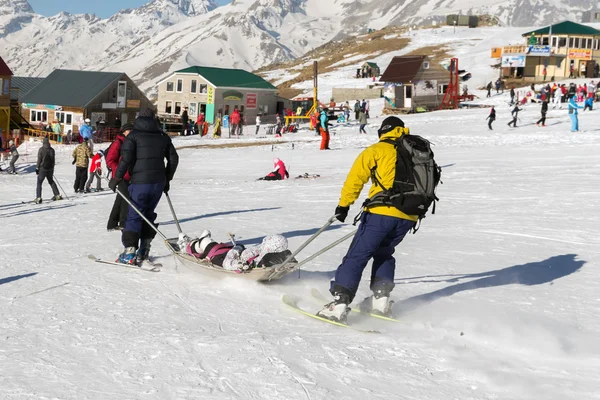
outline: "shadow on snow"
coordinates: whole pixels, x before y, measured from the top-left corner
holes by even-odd
[[[227,215],[244,213],[265,211],[276,210],[281,209],[281,207],[269,207],[267,208],[261,208],[245,210],[236,210],[217,212],[209,214],[205,214],[187,218],[179,219],[179,224],[192,221],[219,216]],[[161,225],[171,225],[175,223],[173,219],[169,221],[163,222],[158,223]]]
[[[15,281],[21,279],[26,278],[37,275],[37,272],[33,273],[31,273],[20,275],[13,276],[5,278],[0,279],[0,285],[1,285]]]

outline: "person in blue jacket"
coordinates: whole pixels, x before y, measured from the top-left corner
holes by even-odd
[[[92,127],[91,124],[91,120],[87,117],[84,122],[85,122],[80,129],[80,132],[79,132],[83,139],[88,141],[88,145],[92,153],[93,153],[93,148],[94,142],[93,144],[92,136],[95,132]]]
[[[584,107],[583,111],[586,111],[588,108],[590,111],[593,110],[593,100],[594,102],[593,96],[588,96],[584,103]]]
[[[568,109],[569,115],[572,121],[571,132],[575,132],[579,131],[578,118],[578,113],[577,109],[581,109],[582,107],[577,104],[575,100],[575,97],[571,97],[568,103]]]

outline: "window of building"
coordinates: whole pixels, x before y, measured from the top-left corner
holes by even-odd
[[[589,39],[586,39],[586,47],[584,48],[588,49],[592,49],[593,47],[593,40],[591,38],[587,38]]]
[[[440,84],[442,85],[438,85],[438,89],[439,89],[438,93],[441,95],[445,94],[447,89],[448,89],[448,85],[446,84]]]
[[[566,47],[567,41],[566,37],[559,37],[558,42],[558,46],[559,48],[564,47]]]
[[[596,50],[600,50],[600,40],[598,39],[594,39],[594,49]]]
[[[558,43],[558,37],[554,37],[556,36],[552,37],[551,43],[551,47],[557,47]]]
[[[181,102],[175,102],[175,107],[174,114],[179,115],[181,112]]]
[[[424,61],[423,64],[423,69],[429,69],[430,65],[428,61]]]
[[[183,79],[177,79],[177,87],[176,91],[181,93],[183,90]]]
[[[173,92],[174,90],[174,83],[172,82],[167,82],[166,87],[166,91],[169,92]]]
[[[205,84],[200,84],[200,89],[199,93],[206,94],[207,92],[207,85]]]
[[[165,113],[170,114],[172,114],[172,101],[166,101],[165,108]]]
[[[196,93],[197,89],[197,80],[192,80],[191,83],[191,93]]]
[[[4,95],[3,83],[3,79],[1,77],[0,79],[0,95]]]
[[[544,37],[542,38],[541,39],[541,44],[544,45],[549,45],[549,39],[548,37]]]
[[[189,104],[189,115],[194,116],[198,115],[197,114],[197,103],[193,102]]]
[[[30,121],[33,122],[47,122],[47,115],[48,117],[47,111],[43,110],[37,110],[34,109],[30,110]]]
[[[600,13],[595,13],[594,17],[596,20],[600,19]]]
[[[569,46],[570,48],[574,48],[575,46],[574,47],[575,41],[575,39],[571,37],[570,39],[569,37]]]

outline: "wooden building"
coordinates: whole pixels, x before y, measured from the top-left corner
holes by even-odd
[[[61,123],[63,132],[71,131],[76,134],[86,118],[90,118],[93,125],[100,120],[104,120],[107,127],[113,126],[118,116],[122,124],[133,121],[141,109],[150,108],[155,110],[154,105],[125,73],[65,70],[56,70],[21,97],[21,113],[32,126],[43,126],[56,120]]]
[[[2,136],[3,147],[9,139],[10,135],[10,109],[12,81],[13,73],[1,57],[0,58],[0,133]]]
[[[200,113],[204,113],[207,122],[213,123],[218,115],[229,115],[237,107],[249,123],[253,123],[257,115],[276,114],[278,101],[277,88],[262,78],[245,70],[193,66],[175,72],[158,84],[158,114],[162,117],[179,117],[186,106],[190,119],[195,120]]]
[[[420,111],[439,108],[449,83],[449,72],[439,64],[431,63],[429,56],[398,56],[393,58],[390,64],[379,80],[384,83],[385,108],[403,109],[413,111]]]

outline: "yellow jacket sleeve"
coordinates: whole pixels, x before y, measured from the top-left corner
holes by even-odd
[[[369,180],[371,176],[371,169],[376,166],[376,162],[372,148],[367,148],[358,156],[353,165],[342,188],[339,205],[343,207],[348,207],[354,203],[358,198],[364,186]]]

